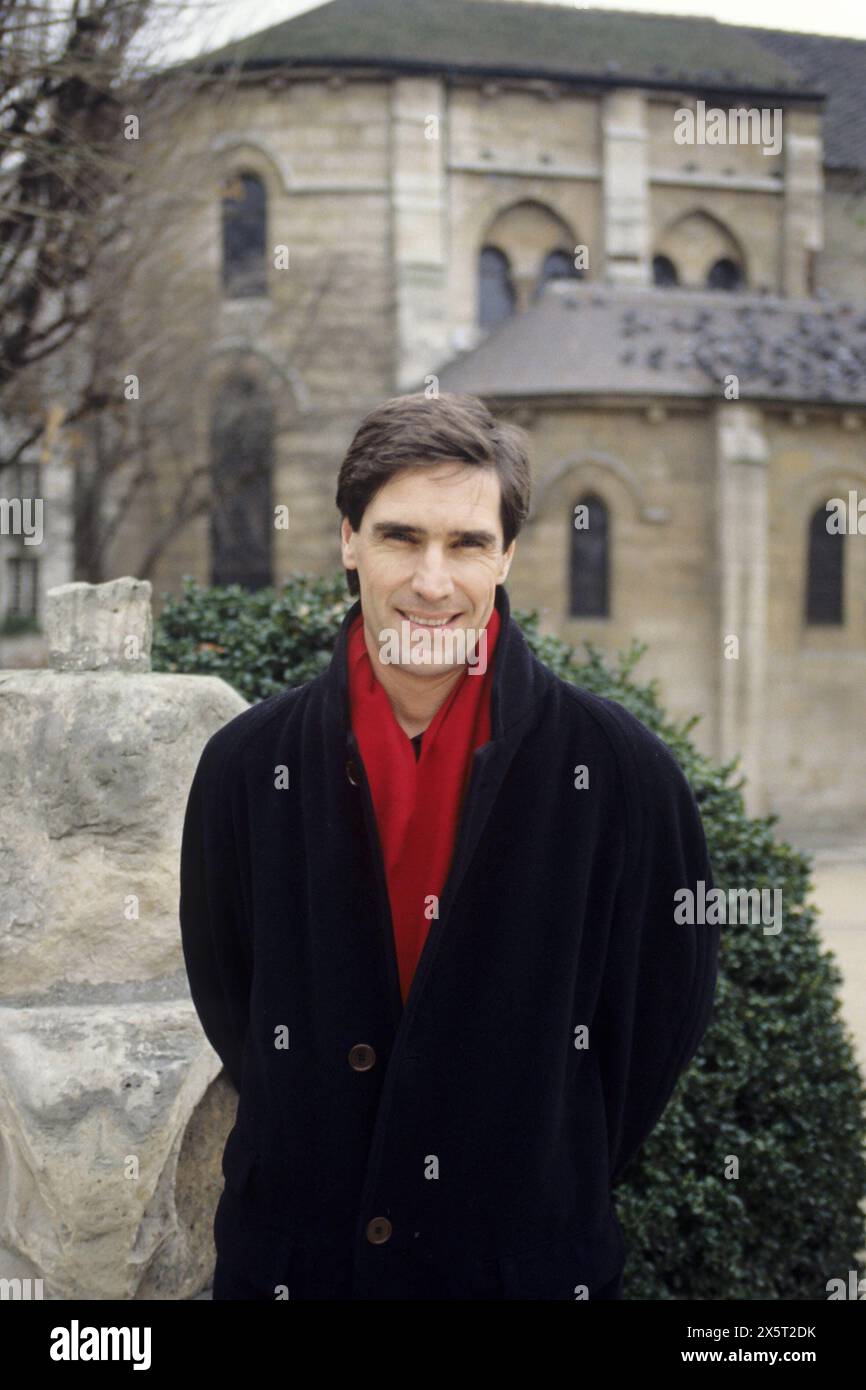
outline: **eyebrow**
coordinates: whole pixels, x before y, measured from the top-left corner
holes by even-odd
[[[373,537],[379,539],[383,538],[390,532],[396,530],[412,534],[417,537],[424,536],[428,534],[425,528],[414,526],[405,522],[393,521],[381,521],[374,524],[372,528]],[[448,539],[473,539],[487,545],[496,545],[499,541],[494,534],[484,529],[459,529],[448,532]]]

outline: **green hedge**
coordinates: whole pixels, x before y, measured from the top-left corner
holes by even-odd
[[[698,717],[675,725],[661,708],[656,681],[640,682],[633,672],[646,646],[637,643],[613,660],[588,641],[581,659],[560,639],[540,635],[538,613],[512,612],[537,656],[561,677],[623,704],[666,742],[686,772],[701,808],[717,887],[782,889],[784,909],[782,932],[770,937],[755,926],[723,927],[714,1020],[659,1124],[617,1188],[617,1205],[630,1247],[623,1296],[633,1299],[825,1300],[829,1278],[847,1278],[865,1241],[861,1202],[866,1192],[866,1095],[839,1008],[840,972],[816,931],[816,910],[808,904],[810,860],[774,836],[775,817],[747,817],[734,761],[720,768],[700,754],[688,736]],[[154,669],[220,675],[251,702],[312,679],[328,663],[341,619],[352,602],[342,572],[326,579],[295,575],[280,590],[204,589],[188,578],[181,597],[168,596],[154,635]],[[730,1155],[739,1158],[739,1178],[724,1177]]]

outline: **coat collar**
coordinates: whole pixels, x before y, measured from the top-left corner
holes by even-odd
[[[496,585],[494,603],[500,614],[501,625],[493,657],[494,669],[491,690],[491,743],[506,739],[509,732],[519,725],[544,693],[550,673],[533,655],[519,627],[510,616],[510,602],[504,586]],[[332,657],[322,676],[324,685],[326,718],[330,734],[346,741],[351,733],[351,712],[348,676],[348,632],[361,610],[361,601],[357,598],[342,619]]]

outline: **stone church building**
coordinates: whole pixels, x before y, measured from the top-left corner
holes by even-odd
[[[130,294],[161,325],[172,387],[184,412],[184,447],[164,460],[159,493],[143,497],[118,528],[111,573],[139,573],[155,511],[183,507],[181,457],[207,478],[211,505],[171,535],[151,573],[157,591],[179,588],[182,575],[259,586],[297,570],[323,574],[339,568],[336,467],[363,413],[388,396],[423,389],[473,392],[532,435],[535,497],[508,582],[513,606],[540,609],[545,631],[617,651],[637,637],[650,643],[637,674],[656,677],[672,715],[701,715],[694,738],[714,758],[741,756],[753,812],[776,810],[790,835],[854,834],[866,807],[866,43],[677,18],[508,0],[335,0],[207,56],[210,77],[177,133],[176,155],[202,171],[180,203],[182,297],[163,264],[144,268]],[[828,501],[845,502],[845,534],[828,527]]]

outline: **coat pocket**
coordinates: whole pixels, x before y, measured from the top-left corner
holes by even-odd
[[[588,1236],[584,1230],[568,1230],[536,1246],[500,1255],[497,1261],[502,1297],[506,1299],[535,1300],[584,1300],[591,1297],[611,1281],[622,1269],[625,1257],[625,1244],[621,1226],[613,1215],[608,1224],[597,1233]]]

